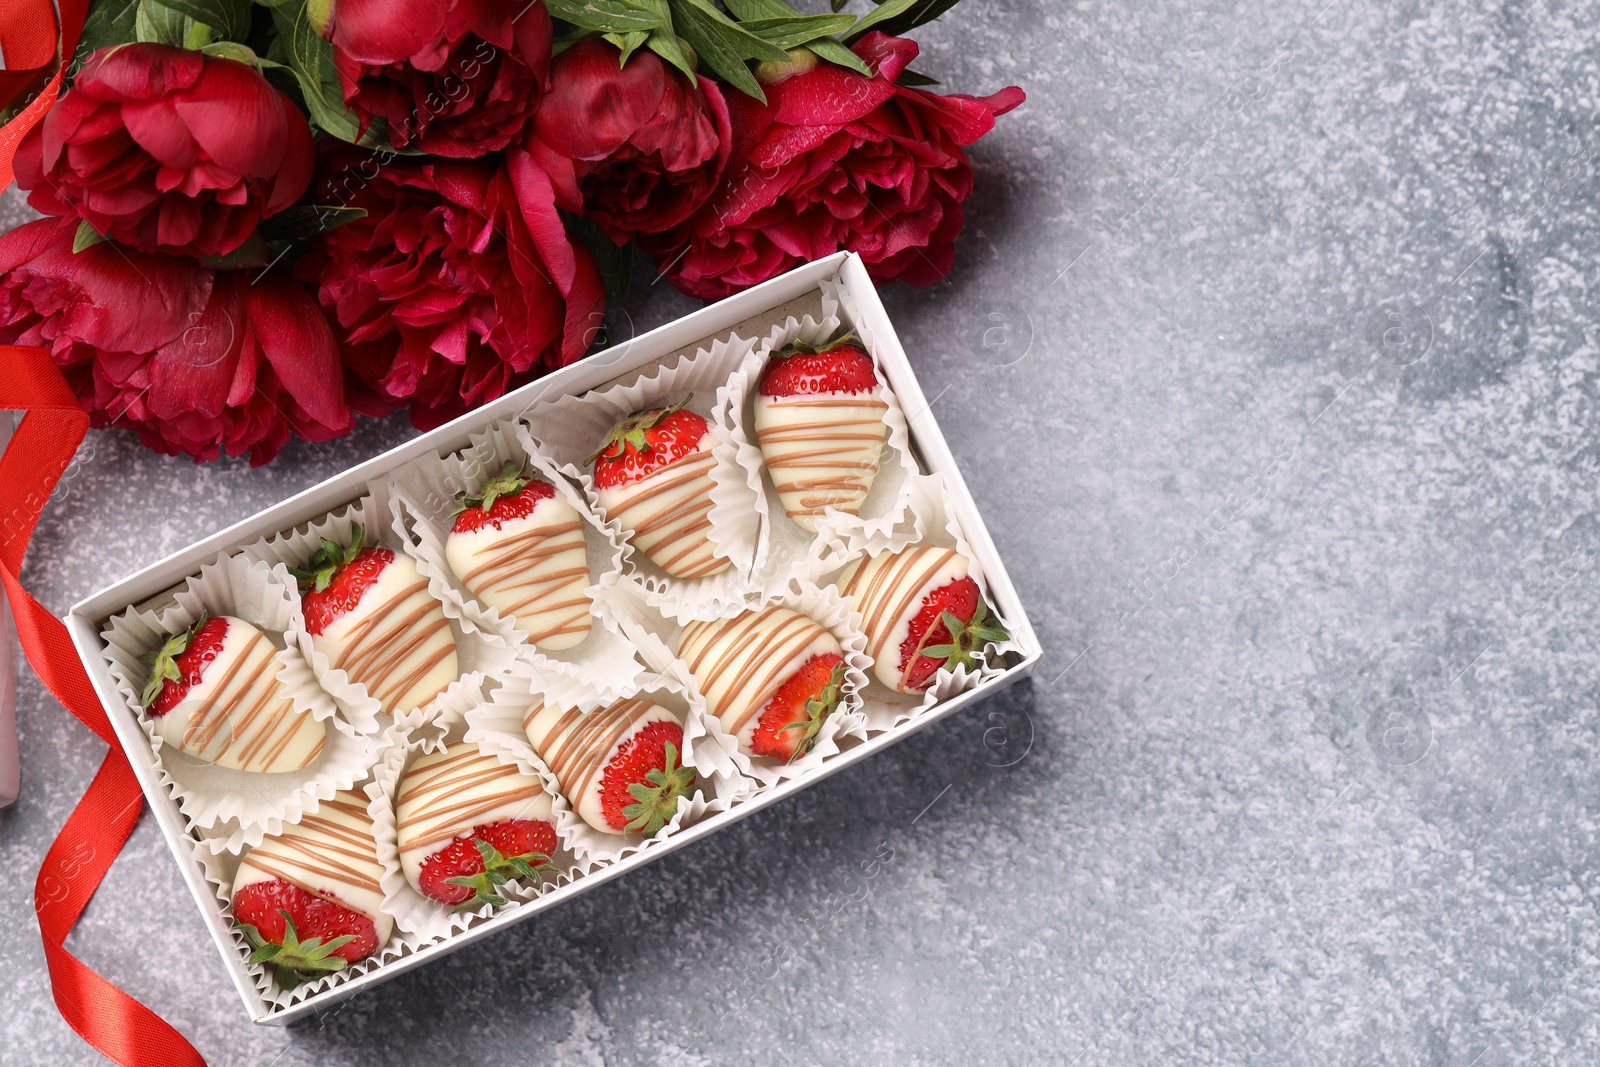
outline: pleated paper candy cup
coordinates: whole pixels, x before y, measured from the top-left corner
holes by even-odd
[[[553,799],[558,834],[589,871],[666,840],[679,829],[727,807],[750,791],[752,783],[726,763],[713,767],[697,761],[710,744],[703,702],[675,677],[645,673],[616,686],[593,686],[581,693],[567,678],[540,673],[524,665],[493,693],[491,700],[468,714],[467,739],[479,742],[484,749],[503,752],[536,769]],[[556,776],[534,751],[524,730],[524,722],[534,708],[548,704],[590,713],[633,696],[644,696],[680,717],[683,727],[683,749],[699,776],[693,795],[679,797],[675,815],[653,835],[607,833],[594,828],[577,814],[570,799],[561,793]]]
[[[237,555],[219,557],[150,606],[130,608],[110,620],[103,631],[107,665],[127,708],[148,737],[160,783],[177,803],[189,829],[227,827],[229,842],[254,844],[299,816],[306,806],[328,798],[361,778],[375,741],[357,732],[333,697],[318,685],[313,673],[288,635],[294,629],[297,607],[293,594],[269,565]],[[166,742],[139,700],[152,669],[140,656],[159,649],[168,636],[189,628],[202,614],[236,617],[260,630],[273,645],[277,681],[298,714],[308,714],[325,726],[322,751],[303,769],[268,773],[230,768],[197,759]]]
[[[655,599],[669,596],[714,604],[736,603],[750,588],[750,577],[762,536],[760,498],[739,458],[746,441],[728,413],[727,381],[755,347],[755,341],[735,333],[714,340],[687,355],[680,355],[607,387],[542,403],[523,416],[532,439],[584,492],[611,529],[627,542],[622,572],[636,576]],[[692,395],[687,409],[708,419],[713,444],[708,538],[714,555],[730,564],[723,572],[689,579],[670,576],[629,540],[618,519],[602,506],[586,459],[598,449],[614,426],[633,413],[674,404]]]
[[[619,634],[594,623],[592,602],[582,614],[591,627],[581,642],[567,649],[548,650],[535,647],[512,619],[472,594],[454,573],[446,556],[446,542],[454,521],[457,492],[476,492],[508,462],[525,465],[527,472],[550,482],[557,494],[578,512],[583,528],[589,577],[582,594],[591,600],[601,580],[622,570],[624,547],[621,537],[600,518],[590,501],[536,447],[526,428],[514,420],[496,423],[473,435],[469,447],[454,454],[425,456],[396,470],[385,482],[398,505],[420,572],[432,581],[437,578],[443,595],[481,630],[496,632],[522,656],[585,678],[602,678],[620,671],[635,672],[639,666],[631,647]]]
[[[266,560],[281,569],[284,581],[292,583],[287,566],[305,567],[325,537],[348,545],[355,525],[363,527],[365,545],[384,547],[415,560],[411,544],[388,492],[368,495],[311,523],[260,540],[244,549],[246,555]],[[428,582],[428,592],[439,605],[452,633],[459,670],[458,678],[424,706],[398,709],[391,721],[406,730],[422,728],[445,712],[462,690],[508,672],[516,658],[516,650],[500,633],[478,626],[448,595],[444,577],[424,575]],[[332,665],[328,656],[319,650],[306,628],[297,593],[294,637],[322,687],[378,724],[391,720],[367,687]]]

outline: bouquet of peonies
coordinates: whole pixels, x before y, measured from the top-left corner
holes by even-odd
[[[0,341],[49,349],[96,425],[134,428],[150,448],[203,460],[249,452],[252,463],[268,462],[293,433],[316,442],[348,433],[355,418],[405,407],[421,429],[446,421],[586,352],[600,331],[606,295],[625,291],[635,246],[683,293],[716,299],[843,248],[859,252],[876,279],[929,284],[948,272],[973,176],[963,151],[1024,97],[1014,86],[986,98],[935,94],[910,66],[918,47],[899,35],[947,11],[956,0],[884,0],[867,14],[804,14],[778,0],[505,0],[95,0],[62,98],[20,142],[14,159],[16,180],[43,218],[0,235]]]

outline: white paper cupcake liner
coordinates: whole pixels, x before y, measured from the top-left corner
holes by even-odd
[[[153,605],[130,608],[109,620],[102,634],[108,666],[128,709],[146,732],[161,785],[176,802],[190,829],[227,827],[227,840],[235,847],[254,843],[300,817],[301,812],[361,779],[377,741],[357,731],[332,696],[321,688],[299,650],[289,640],[298,616],[298,598],[268,564],[236,555],[219,557]],[[301,771],[264,773],[232,769],[201,761],[164,742],[139,700],[150,671],[139,655],[158,649],[168,636],[188,628],[203,614],[235,616],[257,627],[277,646],[278,680],[298,709],[327,724],[326,742],[319,757]]]
[[[423,943],[404,937],[397,924],[388,941],[376,953],[323,978],[303,983],[288,991],[278,986],[271,967],[263,964],[245,964],[263,1001],[275,1008],[282,1009],[318,993],[335,988],[398,958],[408,955]],[[230,926],[232,942],[243,959],[248,960],[251,950],[242,932],[233,924],[232,885],[243,856],[243,849],[213,837],[191,842],[194,858],[200,865]],[[403,742],[389,729],[380,736],[358,786],[369,798],[368,815],[374,814],[382,800],[374,774],[396,747],[403,747]],[[375,835],[381,852],[382,833],[374,822]],[[316,807],[309,807],[304,814],[313,814]]]
[[[497,633],[524,658],[588,679],[600,679],[621,673],[635,674],[640,666],[629,643],[617,631],[596,625],[576,647],[552,652],[533,648],[510,619],[472,595],[456,578],[445,556],[445,543],[453,522],[456,493],[477,488],[500,471],[506,461],[526,462],[532,471],[551,483],[562,498],[577,509],[583,521],[591,583],[585,592],[592,597],[604,576],[621,572],[625,545],[614,529],[608,528],[588,500],[548,458],[540,454],[526,428],[517,422],[500,422],[472,435],[470,447],[446,456],[429,455],[397,469],[384,483],[394,496],[410,534],[413,555],[423,576],[440,579],[443,595],[480,629]]]
[[[494,692],[491,700],[468,713],[467,741],[477,741],[486,750],[501,752],[536,770],[552,797],[558,836],[579,857],[582,873],[647,848],[711,813],[722,811],[751,791],[751,782],[738,773],[709,735],[703,701],[676,677],[645,673],[619,686],[595,686],[582,696],[573,690],[570,679],[539,672],[525,664]],[[655,834],[647,838],[637,834],[618,835],[601,832],[583,821],[557,787],[555,778],[530,745],[522,725],[528,708],[541,702],[593,710],[644,692],[655,702],[683,717],[685,750],[701,781],[692,797],[680,797],[675,816]]]
[[[670,577],[629,543],[624,554],[623,571],[637,576],[655,600],[665,602],[732,603],[747,591],[762,532],[759,496],[738,456],[747,443],[728,414],[727,381],[754,349],[756,341],[731,333],[673,361],[580,396],[567,396],[535,406],[524,417],[533,442],[585,491],[596,510],[620,539],[624,536],[617,521],[599,506],[592,477],[584,463],[614,426],[631,413],[694,396],[687,407],[709,420],[714,442],[709,538],[717,555],[732,562],[728,571],[691,581]]]
[[[365,529],[365,545],[381,545],[417,559],[387,491],[364,497],[316,521],[261,540],[243,549],[245,555],[265,560],[282,569],[282,579],[294,588],[286,566],[304,566],[325,536],[348,544],[352,526],[358,523]],[[423,727],[459,701],[462,690],[508,672],[516,658],[516,649],[496,631],[479,627],[449,596],[446,580],[437,574],[428,576],[430,594],[440,603],[454,637],[461,676],[431,703],[393,716],[394,724],[407,731]],[[350,679],[345,671],[332,667],[328,657],[316,648],[307,630],[296,594],[294,638],[323,688],[376,723],[387,721],[379,703],[363,685]]]
[[[696,760],[731,767],[764,790],[782,781],[805,774],[839,752],[848,738],[865,739],[867,722],[860,695],[868,683],[871,660],[865,653],[866,637],[852,623],[853,612],[834,587],[821,588],[802,579],[774,580],[738,609],[696,614],[697,619],[726,618],[775,604],[806,615],[830,631],[843,648],[846,670],[840,704],[824,723],[810,752],[789,763],[745,754],[715,715],[705,712],[706,737],[694,754]],[[642,604],[643,591],[634,583],[626,580],[606,589],[607,609],[622,619],[646,663],[657,672],[677,679],[705,706],[698,683],[676,651],[684,622],[652,612]]]
[[[876,360],[881,347],[873,331],[855,326],[861,317],[854,312],[854,300],[831,278],[820,282],[822,318],[790,316],[773,327],[729,381],[730,410],[746,443],[738,453],[754,491],[759,494],[764,533],[755,572],[758,583],[796,573],[797,565],[809,558],[836,558],[827,551],[839,535],[867,536],[890,531],[903,518],[907,503],[909,481],[919,473],[912,454],[906,419],[893,392],[881,380],[875,396],[887,405],[883,418],[890,431],[877,474],[857,516],[835,511],[818,519],[814,535],[788,518],[753,433],[756,387],[774,352],[795,341],[818,345],[838,335],[846,327],[856,330],[862,345]]]
[[[895,552],[919,544],[930,544],[954,549],[968,560],[968,573],[977,583],[991,612],[1009,632],[1009,627],[991,598],[981,563],[967,541],[949,503],[949,488],[941,475],[917,475],[907,481],[905,516],[890,530],[846,532],[828,542],[828,563],[837,562],[818,583],[832,588],[844,566],[859,556]],[[1005,670],[988,664],[1017,646],[1009,641],[989,645],[988,662],[975,668],[939,669],[930,688],[921,694],[904,694],[885,686],[868,669],[868,683],[862,693],[867,733],[873,736],[921,714],[943,701]],[[865,630],[859,613],[852,608],[850,624],[859,630]],[[818,547],[813,546],[809,564],[819,566]]]
[[[380,882],[384,895],[384,910],[394,918],[403,940],[415,947],[439,940],[538,897],[579,877],[584,868],[558,832],[559,850],[549,858],[558,873],[535,883],[513,880],[498,888],[507,905],[484,904],[474,908],[451,908],[419,893],[406,878],[400,861],[394,799],[405,769],[426,751],[422,745],[402,739],[399,743],[388,751],[375,769],[376,802],[370,807],[378,833],[378,856],[385,869]],[[515,765],[520,772],[538,777],[549,792],[549,783],[536,767],[503,748],[479,745],[503,764]],[[465,721],[454,721],[443,733],[444,744],[465,740],[472,744]]]

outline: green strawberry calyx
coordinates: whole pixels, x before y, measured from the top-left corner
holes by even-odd
[[[167,680],[181,684],[183,680],[182,672],[177,663],[178,658],[187,650],[195,635],[209,619],[208,614],[202,613],[191,626],[179,633],[168,636],[159,650],[141,654],[140,660],[151,665],[151,675],[141,694],[141,704],[146,708],[158,698]]]
[[[289,566],[288,571],[297,581],[302,591],[313,588],[319,592],[324,591],[342,568],[355,560],[362,550],[364,538],[364,529],[359,523],[351,526],[351,539],[348,547],[330,538],[324,538],[305,568]]]
[[[991,618],[986,603],[980,598],[970,623],[962,623],[952,612],[942,612],[942,620],[951,635],[948,643],[924,647],[919,655],[945,659],[945,669],[954,670],[958,665],[973,669],[979,662],[984,646],[988,643],[1008,640],[1010,635],[1004,630],[997,618]]]
[[[507,904],[507,899],[498,893],[499,887],[514,879],[525,878],[536,882],[557,872],[549,862],[550,857],[544,853],[532,852],[506,857],[491,842],[475,837],[473,842],[482,858],[484,870],[478,874],[457,876],[446,879],[446,883],[473,889],[473,896],[455,906],[459,910],[484,904],[499,906]]]
[[[692,393],[668,407],[648,409],[632,413],[625,419],[612,428],[599,449],[585,460],[585,466],[591,466],[600,458],[615,460],[623,458],[629,445],[642,454],[651,448],[645,432],[655,428],[668,416],[684,408],[693,397]]]
[[[637,803],[626,806],[621,813],[627,820],[625,831],[653,835],[676,814],[678,797],[687,795],[697,780],[695,767],[678,764],[679,753],[675,745],[667,742],[663,767],[650,769],[644,781],[633,783],[627,788]]]
[[[282,944],[275,944],[264,939],[255,925],[244,923],[238,924],[252,948],[248,962],[253,964],[272,963],[275,969],[275,979],[282,989],[292,989],[304,982],[313,980],[343,969],[348,965],[347,960],[333,953],[356,939],[356,935],[342,935],[325,941],[319,938],[300,939],[295,924],[288,911],[280,909],[285,925]]]

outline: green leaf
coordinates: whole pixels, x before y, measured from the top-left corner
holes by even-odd
[[[626,297],[631,282],[634,248],[632,241],[620,249],[596,222],[569,213],[565,217],[570,232],[581,240],[591,253],[605,286],[608,305],[619,303]]]
[[[241,41],[249,34],[251,15],[251,0],[161,0],[164,6],[189,17],[195,22],[211,27],[216,38]]]
[[[960,0],[884,0],[876,10],[863,17],[845,36],[846,41],[854,40],[869,30],[875,29],[892,36],[901,36],[913,29],[937,18],[955,5]]]
[[[764,103],[766,99],[759,84],[745,63],[745,56],[727,41],[720,26],[689,0],[671,0],[675,25],[695,50],[701,61],[730,85]]]
[[[653,30],[663,25],[661,19],[649,10],[627,0],[545,0],[545,6],[551,16],[581,28],[606,33],[612,33]]]
[[[693,65],[684,53],[676,34],[665,30],[655,30],[650,35],[646,44],[650,50],[691,78],[697,76]]]
[[[246,45],[230,40],[222,40],[203,45],[199,50],[205,55],[229,59],[249,65],[259,70],[269,66],[281,66],[271,61],[260,58]]]
[[[760,61],[787,62],[788,58],[784,50],[772,45],[742,28],[725,14],[710,0],[672,0],[671,5],[675,14],[685,9],[693,9],[711,21],[720,31],[724,40],[744,58]]]
[[[783,0],[730,0],[727,6],[740,20],[755,20],[798,16],[802,14]],[[845,46],[837,41],[825,37],[813,40],[807,47],[825,61],[850,69],[864,76],[872,76],[873,71]],[[843,4],[837,4],[833,10],[837,11]]]
[[[72,250],[75,255],[85,249],[108,240],[104,235],[100,233],[87,221],[80,221],[75,233]]]
[[[287,62],[302,91],[307,109],[313,124],[333,136],[353,144],[358,138],[359,123],[346,107],[338,76],[333,64],[332,48],[315,30],[302,3],[290,8],[273,7],[272,17],[284,43]]]
[[[325,205],[302,205],[289,208],[262,221],[258,227],[258,231],[265,241],[308,239],[365,216],[365,208]]]
[[[133,42],[136,38],[135,24],[139,6],[138,0],[100,0],[91,7],[81,33],[71,72],[75,74],[77,69],[90,54],[102,48]]]
[[[194,20],[156,0],[140,0],[135,20],[135,38],[140,42],[165,44],[177,47],[183,47],[194,24]]]
[[[652,31],[633,31],[625,33],[608,33],[603,35],[605,40],[612,44],[620,50],[619,65],[625,65],[635,50],[648,40]]]
[[[830,6],[832,11],[837,12],[841,11],[847,4],[849,0],[830,0]]]
[[[849,15],[816,15],[812,16],[794,16],[745,20],[740,23],[742,28],[779,48],[788,49],[799,47],[819,38],[831,36],[849,29],[856,19]]]
[[[252,964],[257,964],[269,961],[279,954],[282,950],[281,946],[273,944],[263,944],[252,952],[247,961]]]

